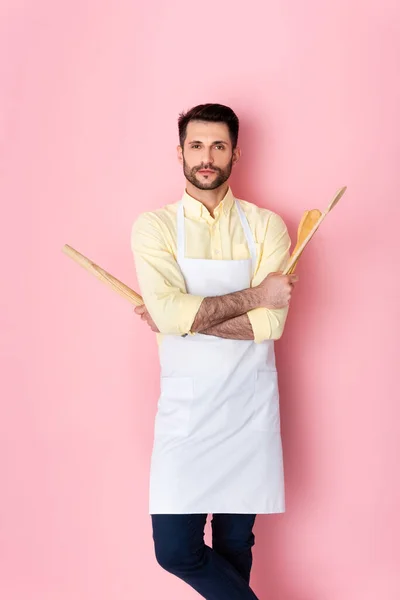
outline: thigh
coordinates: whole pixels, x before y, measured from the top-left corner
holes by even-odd
[[[207,517],[207,514],[156,514],[151,515],[156,556],[159,563],[170,567],[176,564],[181,564],[192,559],[204,551],[204,530]]]
[[[255,514],[225,514],[219,513],[212,516],[212,530],[213,548],[226,549],[235,552],[239,552],[252,547],[255,541],[255,537],[253,532],[256,516]]]

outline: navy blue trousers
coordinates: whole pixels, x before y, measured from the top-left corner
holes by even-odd
[[[253,530],[256,515],[244,514],[214,514],[211,521],[212,531],[212,549],[204,543],[204,530],[208,514],[160,515],[152,515],[153,536],[157,561],[164,569],[185,581],[207,600],[258,600],[249,585],[252,562],[252,547],[255,542]]]

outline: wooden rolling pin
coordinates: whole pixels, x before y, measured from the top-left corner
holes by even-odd
[[[100,280],[104,282],[123,297],[129,300],[133,304],[137,306],[144,305],[143,298],[133,290],[89,259],[67,244],[63,245],[63,252],[65,253]]]

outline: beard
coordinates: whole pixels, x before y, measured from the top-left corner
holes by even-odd
[[[186,179],[198,189],[203,190],[212,190],[218,188],[227,181],[231,174],[233,163],[233,156],[225,168],[213,167],[205,165],[201,165],[189,168],[183,156],[183,170]],[[197,177],[197,172],[202,169],[209,169],[214,171],[217,175],[214,180],[209,182],[205,181],[200,181]]]

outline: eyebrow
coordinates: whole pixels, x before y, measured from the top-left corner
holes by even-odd
[[[212,143],[212,145],[217,144],[223,144],[227,145],[228,143],[227,141],[221,140],[217,140]],[[189,144],[202,144],[203,142],[199,140],[192,140],[194,141],[190,141]]]

